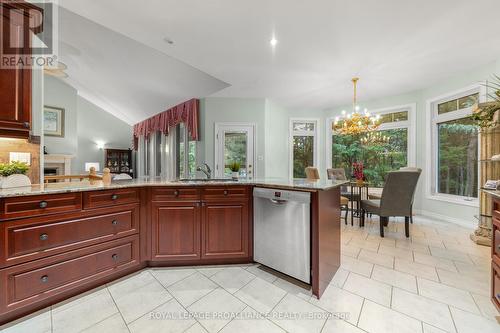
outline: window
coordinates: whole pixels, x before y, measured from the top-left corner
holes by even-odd
[[[474,201],[478,196],[478,129],[469,117],[472,111],[472,107],[478,102],[479,96],[478,88],[472,91],[467,91],[461,94],[441,99],[431,103],[431,142],[432,152],[431,169],[432,181],[430,185],[431,195],[440,198],[451,200],[461,200]]]
[[[188,132],[185,128],[184,124],[181,124],[176,127],[171,129],[168,137],[159,132],[152,133],[149,138],[140,137],[139,141],[137,157],[138,161],[138,173],[139,177],[164,177],[169,179],[180,178],[188,178],[196,172],[196,141],[190,140]]]
[[[354,162],[362,162],[364,166],[364,173],[367,180],[375,187],[383,187],[386,174],[391,171],[397,170],[403,167],[414,164],[414,149],[412,144],[414,132],[411,118],[414,112],[415,105],[409,105],[383,110],[374,111],[373,113],[380,115],[380,125],[377,131],[355,135],[338,135],[331,131],[333,120],[329,123],[329,137],[330,143],[327,154],[330,158],[329,165],[334,168],[344,168],[346,172],[346,176],[350,178],[352,173],[352,166]]]
[[[318,120],[309,120],[291,119],[290,124],[291,160],[291,173],[292,178],[306,178],[305,169],[306,167],[318,165],[317,160],[318,155],[316,150],[318,146],[317,139],[317,128]]]

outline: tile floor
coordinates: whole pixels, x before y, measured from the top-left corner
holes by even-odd
[[[52,332],[191,332],[312,332],[363,332],[384,333],[417,332],[421,333],[440,332],[496,332],[500,332],[500,326],[494,319],[499,316],[489,299],[490,277],[490,248],[477,246],[468,239],[471,230],[418,216],[411,228],[411,240],[403,237],[403,221],[391,222],[384,238],[378,236],[378,220],[368,221],[365,228],[342,226],[342,266],[321,299],[317,300],[309,291],[255,265],[147,269],[82,295],[0,328],[1,333],[22,332],[39,333]]]

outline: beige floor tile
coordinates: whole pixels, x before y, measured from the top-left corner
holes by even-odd
[[[289,294],[288,293],[272,311],[270,320],[288,332],[307,333],[319,333],[324,325],[327,313],[323,310],[299,298]],[[306,317],[310,314],[315,314],[316,318],[312,319]]]
[[[416,276],[425,278],[431,280],[435,281],[439,281],[437,273],[434,267],[418,263],[408,261],[396,258],[395,261],[395,270],[410,274]]]
[[[104,332],[109,333],[128,333],[129,330],[122,317],[120,313],[117,313],[108,318],[107,318],[93,326],[89,328],[82,331],[82,333],[100,333]]]
[[[391,303],[391,296],[392,288],[390,285],[368,278],[362,276],[354,273],[350,273],[348,278],[343,288],[343,289],[353,293],[377,303],[386,307],[390,307]]]
[[[467,311],[478,314],[480,314],[479,310],[474,301],[474,300],[469,292],[439,283],[421,278],[417,278],[418,288],[419,294],[423,296],[458,308]]]
[[[396,243],[396,247],[399,248],[403,249],[412,250],[412,251],[426,254],[430,254],[429,246],[428,245],[416,243],[411,241],[411,240],[406,239],[404,240],[397,240]]]
[[[392,304],[392,309],[442,329],[446,331],[453,332],[455,331],[454,325],[449,310],[448,306],[442,303],[396,288],[393,289]]]
[[[155,332],[170,333],[183,332],[197,322],[194,319],[189,317],[189,313],[173,298],[166,303],[156,308],[150,313],[148,313],[138,319],[129,325],[130,331],[132,333],[157,333]]]
[[[403,249],[394,247],[390,247],[382,245],[379,248],[379,249],[378,253],[383,254],[410,261],[413,261],[413,254],[412,250]]]
[[[368,262],[362,261],[361,260],[342,255],[341,258],[341,268],[355,273],[369,277],[371,274],[373,268],[373,264]]]
[[[234,295],[242,301],[260,313],[266,314],[270,312],[286,294],[284,290],[274,285],[259,278],[256,278],[235,293]]]
[[[355,258],[359,255],[359,253],[361,250],[361,248],[353,245],[342,245],[341,248],[341,253],[344,255],[349,256]]]
[[[345,290],[336,287],[332,285],[329,285],[319,300],[315,298],[311,298],[310,303],[311,303],[323,309],[332,313],[345,313],[348,317],[347,321],[355,325],[357,323],[363,302],[363,298]]]
[[[274,285],[288,293],[307,301],[311,298],[312,294],[312,290],[309,286],[296,281],[290,278],[290,280],[286,280],[282,278],[278,278],[273,282],[273,286]]]
[[[210,277],[219,272],[225,269],[227,267],[221,266],[199,266],[201,267],[196,267],[196,270],[208,277]]]
[[[359,260],[383,266],[390,268],[394,268],[394,257],[392,256],[378,253],[362,249],[359,254],[358,257]]]
[[[114,300],[127,324],[135,320],[164,303],[170,300],[172,297],[159,282],[155,281],[149,284],[127,292],[125,293],[117,293],[110,290]]]
[[[241,316],[234,319],[225,326],[220,332],[223,333],[232,333],[236,332],[241,333],[252,333],[256,332],[275,333],[285,333],[285,331],[281,328],[272,322],[260,316],[258,312],[248,307],[241,312]]]
[[[52,312],[53,332],[57,333],[59,332],[64,333],[79,332],[94,325],[118,312],[118,310],[110,294],[106,292],[107,293],[99,293],[99,295],[87,299],[57,312]]]
[[[364,331],[353,325],[343,320],[339,319],[331,318],[332,319],[328,319],[322,331],[322,333],[364,333]]]
[[[433,256],[430,255],[417,252],[414,252],[414,260],[415,262],[444,269],[453,272],[457,272],[457,268],[452,260],[442,258]]]
[[[358,326],[359,327],[364,330],[371,333],[422,333],[422,328],[421,323],[417,320],[395,311],[368,300],[365,300],[359,321]]]
[[[339,268],[333,278],[330,283],[331,284],[337,287],[342,288],[350,272],[342,268]]]
[[[146,285],[156,282],[156,280],[147,269],[140,272],[140,273],[129,276],[125,278],[120,279],[108,285],[108,289],[112,294],[117,295],[125,294]]]
[[[458,251],[447,249],[438,248],[430,246],[431,255],[437,257],[451,260],[463,262],[468,263],[473,263],[470,257],[466,254]]]
[[[417,293],[416,277],[413,275],[401,272],[381,266],[375,265],[372,274],[371,278],[378,281],[406,290],[410,292]]]
[[[197,322],[195,324],[190,327],[190,328],[183,332],[184,333],[207,333],[207,332],[203,327],[202,325]]]
[[[272,283],[277,279],[277,276],[272,274],[269,272],[260,268],[260,264],[258,265],[252,266],[247,268],[246,270],[249,272],[266,281]]]
[[[483,295],[488,297],[490,290],[490,284],[488,280],[477,279],[473,277],[462,275],[444,270],[438,268],[437,270],[441,283],[460,289],[467,290],[471,292]]]
[[[210,277],[210,279],[229,292],[234,293],[251,281],[257,277],[246,270],[238,267],[231,267],[223,270],[217,273]]]
[[[423,323],[423,333],[450,333],[435,327],[426,323]]]
[[[190,305],[199,299],[204,296],[218,287],[215,283],[202,274],[198,272],[174,284],[167,288],[167,289],[182,305],[186,307]]]
[[[481,316],[477,315],[458,309],[451,307],[451,313],[458,331],[458,333],[467,333],[471,332],[488,333],[496,333],[500,332],[500,324],[494,321],[486,320]]]
[[[377,252],[378,249],[380,244],[380,241],[373,241],[363,240],[353,239],[346,245],[357,247],[363,249],[372,251]]]
[[[173,284],[197,272],[194,268],[173,268],[160,269],[156,268],[150,270],[151,274],[165,287],[168,287]]]
[[[0,332],[5,333],[23,333],[27,332],[32,333],[46,333],[51,332],[52,328],[51,316],[51,312],[50,308],[49,308],[39,311],[15,321],[9,323],[0,327]]]
[[[490,297],[488,296],[481,295],[472,293],[472,297],[473,297],[475,302],[479,308],[482,315],[487,318],[491,320],[496,320],[495,318],[496,316],[500,316],[500,314],[492,302]]]
[[[217,332],[221,329],[246,307],[245,304],[222,288],[218,288],[188,307],[188,311],[196,316],[198,321],[209,333]],[[202,318],[203,314],[208,314],[209,316]]]

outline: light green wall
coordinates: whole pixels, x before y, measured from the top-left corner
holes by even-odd
[[[265,99],[227,98],[221,98],[211,97],[200,100],[200,133],[201,141],[198,145],[198,154],[197,159],[198,163],[207,162],[214,171],[214,148],[215,142],[214,138],[215,130],[215,123],[252,123],[256,124],[257,140],[257,146],[256,177],[265,177],[265,163],[264,159],[265,155],[265,119],[266,103]]]
[[[206,114],[201,116],[204,133],[204,144],[207,161],[213,166],[213,144],[214,122],[254,122],[258,124],[259,132],[258,139],[259,154],[264,154],[265,160],[259,167],[259,175],[263,177],[261,165],[265,164],[265,176],[273,178],[287,178],[289,174],[289,118],[307,118],[319,120],[319,167],[322,177],[326,177],[326,126],[327,120],[339,114],[342,109],[349,109],[351,106],[341,106],[326,110],[287,109],[270,100],[266,100],[223,98],[209,98],[202,102]],[[458,90],[487,79],[494,73],[500,74],[500,60],[483,66],[466,70],[459,74],[434,83],[427,88],[399,95],[391,96],[369,101],[361,101],[362,105],[372,110],[410,104],[416,104],[416,142],[415,147],[416,165],[424,170],[417,189],[415,210],[451,221],[462,223],[467,223],[472,226],[476,224],[474,217],[478,208],[464,205],[428,199],[426,190],[427,162],[426,131],[428,125],[426,121],[426,103],[429,99]]]

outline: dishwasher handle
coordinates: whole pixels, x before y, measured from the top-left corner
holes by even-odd
[[[268,199],[274,204],[279,205],[283,205],[289,202],[287,200],[277,199]]]

